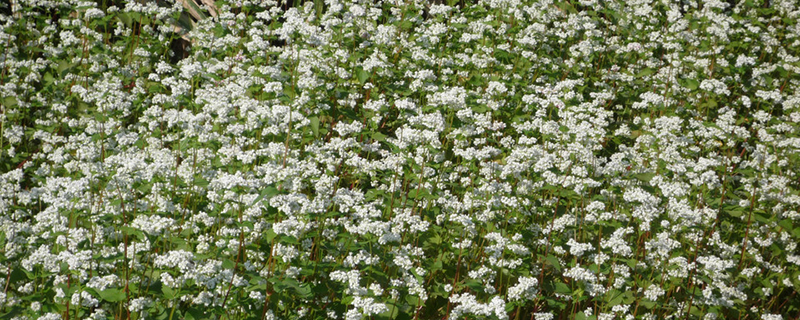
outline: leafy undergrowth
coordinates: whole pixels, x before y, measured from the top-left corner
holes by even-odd
[[[798,192],[800,89],[800,8],[791,0],[721,2],[621,1],[534,1],[500,0],[440,3],[410,0],[285,3],[258,1],[217,2],[214,9],[170,1],[74,1],[20,0],[0,10],[0,319],[536,319],[777,319],[798,317],[800,276]]]

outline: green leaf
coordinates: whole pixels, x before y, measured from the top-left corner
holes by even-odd
[[[408,304],[413,306],[416,307],[417,307],[421,305],[421,300],[419,297],[415,296],[409,294],[408,296],[407,294],[405,299]]]
[[[379,132],[374,132],[372,135],[372,139],[373,139],[376,141],[382,142],[386,140],[387,136]]]
[[[357,67],[356,70],[356,76],[360,84],[364,84],[368,79],[370,75],[365,71],[364,71],[362,67]]]
[[[131,16],[127,13],[117,13],[116,16],[124,25],[130,27],[132,23],[132,21]]]
[[[209,185],[209,181],[205,179],[197,177],[194,180],[194,185],[200,187],[205,187]]]
[[[555,287],[554,289],[555,293],[566,294],[570,294],[573,292],[572,291],[568,285],[564,283],[560,282],[556,282],[558,283],[555,283]]]
[[[376,316],[376,319],[384,320],[395,319],[411,319],[409,315],[404,313],[400,313],[400,307],[393,301],[386,302],[388,310]]]
[[[417,191],[418,190],[416,190],[409,192],[408,198],[416,200],[417,199],[421,199],[425,198],[430,195],[430,192],[427,190],[425,189]]]
[[[7,107],[12,107],[17,105],[18,103],[16,98],[14,97],[9,96],[4,98],[3,99],[3,105]]]
[[[733,217],[737,218],[741,217],[744,213],[745,208],[737,205],[726,205],[723,207],[723,211],[727,213]]]
[[[293,87],[288,85],[283,87],[283,93],[291,99],[293,99],[296,97],[296,93]]]
[[[430,271],[433,272],[444,269],[443,268],[443,265],[442,260],[436,260],[432,266],[430,267]]]
[[[551,255],[545,258],[545,263],[550,265],[560,272],[561,270],[561,265],[558,259],[554,256]]]
[[[365,200],[370,201],[374,200],[381,196],[385,194],[385,191],[375,189],[371,189],[367,191],[365,195]]]
[[[174,299],[176,296],[175,290],[167,286],[162,286],[161,288],[161,292],[163,293],[165,298],[169,300]]]
[[[198,320],[207,319],[205,312],[199,309],[195,308],[189,308],[185,314],[184,313],[184,318],[187,320]]]
[[[648,182],[652,180],[652,178],[656,175],[653,173],[641,173],[637,174],[632,175],[637,179],[644,182]]]
[[[484,287],[482,283],[479,281],[474,279],[470,279],[466,281],[465,281],[464,285],[474,291],[479,292],[483,292]]]
[[[118,302],[126,300],[126,295],[124,291],[120,289],[108,289],[98,292],[99,295],[102,300],[110,302]]]
[[[273,186],[269,186],[263,189],[262,188],[260,195],[254,200],[252,204],[254,205],[258,203],[263,200],[268,200],[279,193],[279,191]]]
[[[119,227],[121,231],[125,232],[130,235],[132,235],[141,240],[145,239],[146,237],[143,231],[134,228],[132,227],[123,226]]]
[[[16,306],[9,311],[9,312],[2,314],[0,314],[0,319],[15,319],[17,315],[21,314],[21,313],[24,309],[20,307]]]
[[[295,279],[291,278],[287,278],[281,279],[274,277],[270,278],[270,282],[273,282],[273,288],[278,292],[285,292],[292,293],[297,296],[304,299],[309,299],[312,295],[312,290],[308,284],[302,284]]]
[[[50,72],[46,72],[43,77],[43,79],[46,84],[50,84],[54,82],[54,78],[52,74]]]
[[[768,223],[772,220],[772,216],[764,212],[755,212],[755,220],[764,223]]]
[[[575,320],[593,320],[597,318],[598,317],[594,315],[590,316],[587,316],[583,311],[579,312],[575,315]]]
[[[29,274],[25,272],[22,268],[13,268],[9,277],[9,282],[12,283],[19,281],[32,279]]]
[[[654,73],[654,70],[650,68],[645,68],[639,72],[636,76],[637,78],[641,78],[647,76],[648,76]]]
[[[482,105],[474,105],[470,108],[474,111],[473,112],[479,113],[483,113],[486,112],[490,110],[486,105],[480,104]]]
[[[318,136],[319,134],[319,128],[320,120],[318,117],[314,116],[309,118],[312,131],[315,136]]]
[[[787,219],[780,219],[782,220],[778,221],[778,226],[779,226],[785,230],[792,231],[790,230],[794,229],[794,225],[792,225],[792,221],[791,221]]]
[[[265,231],[266,235],[266,238],[267,242],[271,242],[275,239],[277,235],[272,228],[270,228]]]
[[[698,88],[699,86],[699,81],[698,81],[694,79],[683,79],[682,84],[685,87],[691,90],[694,90]]]
[[[610,306],[615,306],[621,304],[623,301],[624,296],[622,293],[617,290],[612,290],[608,292],[608,296],[611,298],[608,303],[607,306],[612,307]]]

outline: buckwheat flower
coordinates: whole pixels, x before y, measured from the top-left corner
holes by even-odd
[[[63,47],[69,47],[74,45],[81,42],[80,41],[77,37],[76,38],[73,32],[69,30],[64,30],[60,32],[61,43]]]
[[[545,313],[534,313],[534,319],[537,320],[552,320],[554,319],[554,315],[552,313],[548,312],[543,312]]]
[[[619,304],[612,307],[612,312],[624,314],[627,313],[630,307],[630,305],[623,304]]]
[[[595,274],[588,270],[581,267],[576,266],[571,268],[564,272],[564,277],[572,278],[578,281],[583,281],[594,282],[597,278]]]
[[[99,300],[95,299],[89,292],[84,291],[72,293],[71,302],[74,305],[79,305],[91,308],[95,307],[99,304]]]
[[[664,290],[659,286],[655,284],[651,284],[644,292],[644,296],[649,300],[653,301],[657,301],[659,297],[664,295],[665,294],[665,290]]]
[[[452,248],[461,250],[462,249],[466,249],[472,246],[472,241],[468,239],[464,239],[463,241],[459,242],[455,242],[452,244]]]
[[[631,132],[627,124],[621,124],[619,128],[614,132],[614,136],[619,136],[626,137],[630,136]]]
[[[175,222],[172,218],[157,216],[159,215],[138,215],[131,223],[132,227],[143,231],[148,234],[155,236],[159,236],[169,231],[172,226]]]
[[[293,246],[284,245],[278,242],[273,248],[273,253],[275,256],[282,257],[283,262],[288,263],[292,261],[299,256],[300,256],[300,252]]]
[[[698,263],[704,265],[703,272],[708,275],[721,275],[725,274],[725,270],[732,268],[735,266],[734,262],[730,260],[726,260],[715,256],[701,256],[696,259]]]
[[[495,81],[490,81],[486,90],[486,94],[491,95],[506,93],[508,90],[506,86],[503,83]]]
[[[347,311],[344,317],[345,320],[360,320],[363,318],[363,314],[357,309],[351,309]]]
[[[459,319],[463,315],[467,315],[471,314],[477,316],[482,316],[487,317],[493,314],[501,320],[509,319],[505,311],[505,301],[501,298],[496,296],[487,304],[480,303],[474,296],[468,293],[463,293],[457,295],[451,296],[449,300],[455,305],[449,318],[451,320]]]
[[[107,275],[102,277],[96,276],[92,277],[86,284],[86,286],[94,289],[97,291],[102,291],[106,289],[118,285],[119,277],[115,275]]]
[[[643,101],[633,103],[632,108],[635,109],[644,109],[655,106],[662,105],[664,101],[664,96],[648,91],[649,92],[642,93],[639,98]]]
[[[47,313],[42,316],[37,319],[39,320],[61,320],[62,318],[60,314],[50,312],[52,313]]]
[[[757,60],[753,57],[749,57],[744,55],[739,55],[736,60],[735,67],[750,66],[751,66],[755,65],[756,61]]]
[[[212,304],[213,302],[214,295],[211,293],[207,291],[203,291],[191,300],[193,304],[208,306]]]
[[[284,274],[285,274],[285,276],[296,279],[296,278],[300,273],[302,270],[302,268],[294,267],[296,266],[292,266],[288,268],[287,269]]]
[[[656,254],[664,258],[669,257],[671,250],[675,249],[680,247],[680,242],[670,238],[670,233],[666,231],[660,233],[653,239],[645,243],[645,247],[649,254]]]
[[[532,300],[536,297],[538,282],[537,278],[531,277],[520,277],[517,284],[512,287],[508,289],[508,295],[509,299],[513,301],[520,300]]]
[[[172,250],[164,254],[157,256],[154,260],[154,266],[157,267],[178,268],[181,273],[186,273],[193,269],[195,265],[194,258],[194,254],[190,252],[183,250]]]
[[[730,92],[724,82],[716,79],[704,79],[700,85],[700,89],[713,92],[717,94],[729,96]]]
[[[361,310],[361,314],[365,316],[370,316],[375,314],[379,314],[390,310],[385,304],[375,302],[373,297],[369,297],[365,298],[356,296],[351,304],[356,308]]]
[[[3,132],[3,137],[5,137],[9,143],[13,144],[17,144],[21,142],[24,135],[24,127],[17,125],[12,125],[6,128]]]
[[[636,42],[632,42],[627,44],[626,50],[629,52],[634,51],[632,52],[637,52],[641,50],[642,50],[643,46],[640,43]]]
[[[160,278],[162,283],[168,287],[172,288],[176,288],[178,287],[178,283],[169,273],[165,272],[160,274]]]
[[[101,9],[95,8],[90,8],[85,11],[84,16],[87,20],[95,19],[97,18],[101,18],[105,16],[105,14]]]
[[[632,250],[625,239],[622,238],[628,234],[633,233],[633,227],[628,227],[626,228],[619,228],[612,233],[611,237],[601,240],[601,247],[606,248],[606,249],[611,248],[614,254],[618,254],[624,257],[630,257],[632,254]]]
[[[771,91],[759,90],[756,91],[755,96],[764,100],[769,101],[771,100],[776,102],[781,102],[783,99],[783,97],[778,89],[775,89]]]
[[[768,314],[762,314],[760,318],[763,320],[783,320],[783,316],[779,314],[772,314],[766,313]]]
[[[344,137],[353,133],[359,133],[363,129],[363,125],[358,121],[354,121],[349,124],[340,122],[335,125],[334,130],[338,132],[340,136]]]
[[[260,302],[263,301],[264,301],[265,297],[261,291],[254,291],[250,291],[250,292],[248,296],[250,298]]]
[[[283,234],[295,237],[295,238],[300,239],[302,235],[310,228],[309,224],[303,221],[298,220],[297,216],[292,215],[287,219],[273,224],[272,228],[275,233],[279,235]]]
[[[590,251],[594,249],[592,245],[588,243],[579,243],[574,240],[571,237],[567,244],[570,248],[570,254],[575,255],[573,256],[579,257],[583,255],[585,251]]]

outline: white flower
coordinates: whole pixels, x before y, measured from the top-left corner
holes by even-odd
[[[250,291],[249,296],[250,298],[258,301],[262,301],[264,300],[264,296],[262,292],[258,291]]]
[[[735,67],[750,66],[751,66],[755,65],[756,61],[757,60],[753,57],[749,57],[744,55],[739,55],[736,60]]]
[[[361,310],[362,315],[367,316],[379,314],[390,310],[385,304],[381,303],[374,302],[374,298],[368,297],[369,298],[355,297],[352,303],[354,307]]]
[[[449,318],[451,320],[459,319],[464,315],[471,315],[487,317],[493,314],[501,320],[509,319],[505,311],[505,301],[501,298],[497,296],[493,297],[490,302],[486,304],[478,302],[474,296],[468,293],[462,293],[450,297],[449,301],[455,305]]]
[[[128,307],[131,312],[137,312],[142,311],[149,307],[152,303],[152,302],[149,298],[145,297],[139,297],[141,298],[137,298],[130,300],[129,305]]]
[[[549,312],[544,312],[546,313],[534,313],[534,319],[537,320],[550,320],[554,319],[554,315],[553,314]]]
[[[655,284],[651,284],[644,293],[644,296],[649,300],[653,301],[657,301],[659,297],[664,295],[666,291],[659,286]]]
[[[700,84],[700,89],[708,91],[721,95],[726,95],[724,96],[730,95],[730,91],[725,83],[719,80],[715,79],[704,79]]]
[[[37,319],[42,320],[61,320],[62,318],[60,314],[56,313],[47,313]]]
[[[538,280],[532,277],[520,277],[517,284],[512,287],[508,289],[508,295],[510,300],[533,300],[535,297],[537,292]]]
[[[571,237],[567,244],[568,245],[570,246],[570,254],[571,254],[578,257],[582,256],[586,251],[590,251],[594,249],[592,245],[588,243],[579,243],[574,240]]]
[[[151,215],[139,214],[131,223],[132,227],[143,231],[148,234],[155,236],[159,236],[169,231],[169,230],[175,222],[172,218],[159,216],[160,215]]]

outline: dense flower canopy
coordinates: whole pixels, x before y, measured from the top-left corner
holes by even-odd
[[[529,0],[434,1],[406,0],[226,1],[19,0],[0,2],[0,317],[12,319],[569,319],[784,319],[800,315],[800,253],[800,131],[800,7],[795,1]]]

